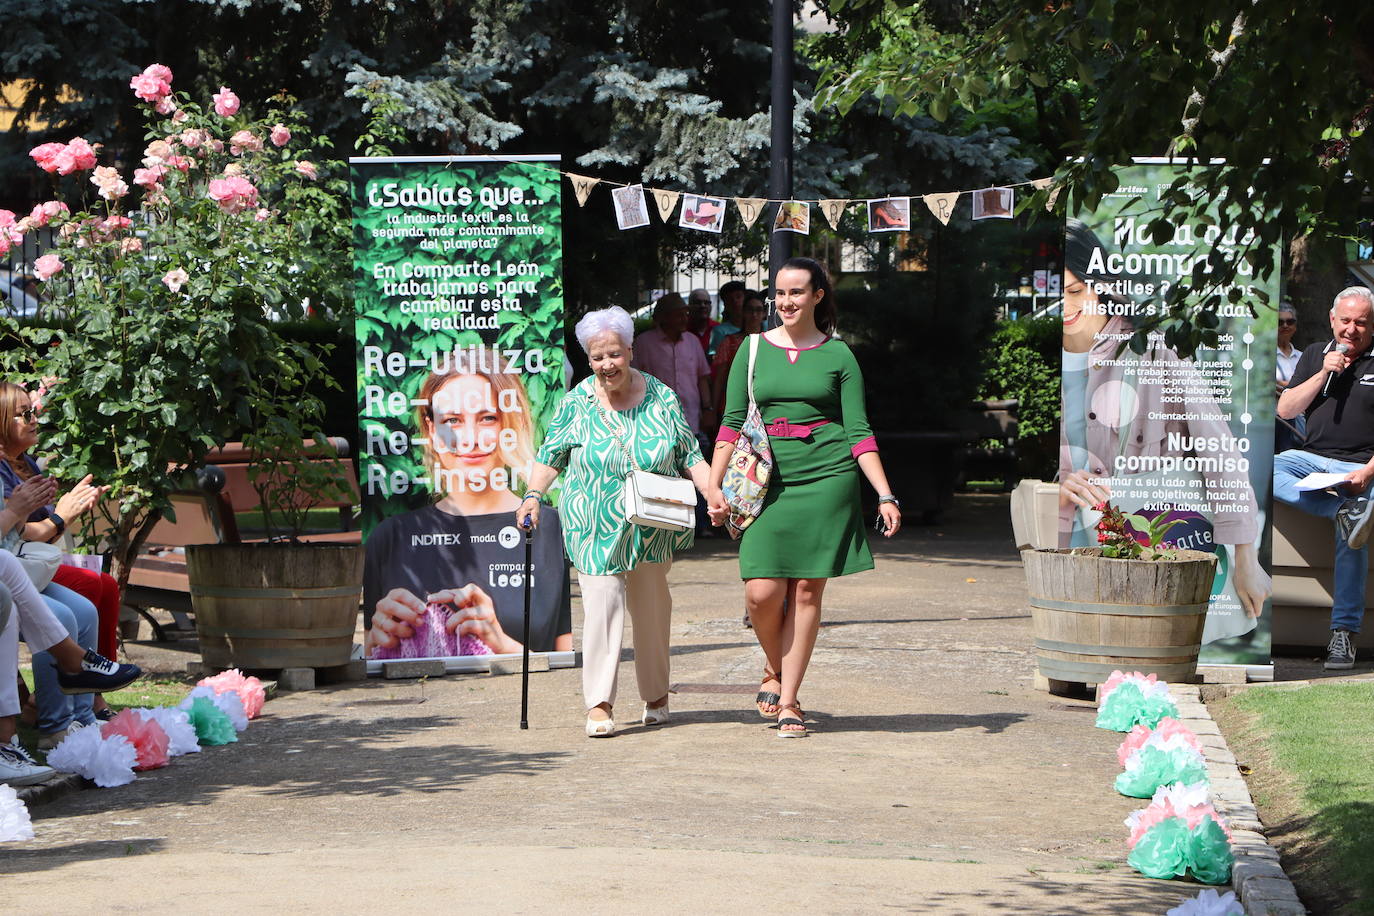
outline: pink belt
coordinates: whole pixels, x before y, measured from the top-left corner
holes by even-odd
[[[768,423],[764,428],[770,437],[785,438],[796,438],[800,439],[809,438],[815,429],[831,423],[831,420],[823,419],[807,424],[791,423],[784,417]]]

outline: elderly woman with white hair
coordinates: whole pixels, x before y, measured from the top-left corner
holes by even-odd
[[[560,508],[566,551],[578,574],[584,612],[583,645],[583,690],[587,711],[586,732],[591,738],[614,735],[613,711],[625,612],[632,616],[637,686],[644,704],[641,720],[645,726],[668,722],[670,616],[672,603],[667,580],[674,550],[692,546],[693,530],[678,532],[628,523],[622,506],[624,479],[630,470],[629,452],[637,469],[667,475],[688,474],[702,495],[707,491],[709,470],[676,396],[667,385],[632,368],[633,321],[622,308],[612,307],[588,313],[576,324],[575,333],[589,359],[593,375],[570,390],[557,407],[534,465],[526,495],[516,515],[518,525],[538,524],[541,500],[552,482],[564,471]]]

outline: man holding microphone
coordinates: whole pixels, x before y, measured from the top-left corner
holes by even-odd
[[[1367,490],[1374,479],[1374,361],[1371,357],[1371,344],[1374,340],[1374,293],[1364,286],[1343,289],[1335,298],[1329,315],[1334,339],[1305,347],[1288,385],[1279,398],[1277,413],[1282,419],[1306,418],[1307,438],[1303,448],[1283,451],[1274,460],[1274,498],[1311,514],[1334,519],[1336,531],[1331,635],[1325,669],[1352,669],[1355,659],[1353,636],[1360,631],[1363,616],[1368,559],[1366,546],[1374,519],[1374,503]],[[1332,489],[1299,490],[1299,482],[1312,473],[1339,473],[1344,479]]]

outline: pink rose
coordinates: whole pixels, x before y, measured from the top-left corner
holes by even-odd
[[[283,125],[279,123],[272,128],[270,134],[270,138],[273,145],[279,148],[284,146],[291,140],[291,132]]]
[[[128,194],[129,188],[119,175],[116,169],[109,167],[97,167],[91,178],[91,183],[98,187],[100,196],[107,201],[114,201]]]
[[[152,142],[146,147],[143,163],[146,167],[151,167],[165,163],[173,153],[173,146],[165,140],[160,139]]]
[[[313,162],[306,160],[301,160],[296,162],[295,167],[296,172],[301,175],[310,180],[316,180],[318,177],[317,169]]]
[[[5,209],[0,209],[0,238],[4,238],[8,244],[19,244],[22,240],[23,232],[16,220],[16,216],[12,211]]]
[[[156,103],[165,98],[170,92],[170,85],[144,71],[144,73],[134,76],[129,84],[137,98],[143,101]]]
[[[149,168],[143,168],[135,169],[134,176],[134,184],[151,190],[158,186],[167,173],[167,167],[160,165],[156,165]]]
[[[64,264],[57,255],[49,254],[37,258],[34,263],[34,274],[38,280],[45,281],[63,270]]]
[[[257,189],[245,178],[234,176],[210,181],[207,195],[216,202],[224,212],[234,214],[257,206]]]
[[[172,115],[172,119],[174,123],[181,123],[188,120],[189,116],[186,111],[177,108]]]
[[[181,288],[188,282],[189,276],[184,269],[177,268],[164,275],[162,281],[174,294],[180,292]]]
[[[238,162],[231,162],[226,165],[223,170],[222,177],[228,178],[231,177],[241,177],[245,174],[243,168]]]
[[[166,116],[173,115],[179,111],[173,99],[169,97],[159,99],[155,105],[155,110],[158,114]]]
[[[241,103],[236,94],[226,87],[221,87],[219,92],[212,95],[215,113],[221,117],[228,118],[238,113]]]
[[[211,150],[216,153],[220,153],[224,151],[224,143],[218,139],[214,139],[209,141],[208,145]]]
[[[203,130],[195,128],[188,128],[181,133],[180,138],[182,144],[188,148],[192,149],[197,148],[207,141],[208,137],[207,133]]]
[[[73,170],[82,171],[94,168],[97,162],[96,151],[87,141],[80,137],[76,137],[66,145],[66,153],[70,155],[74,166]],[[59,169],[60,174],[70,174]]]
[[[142,240],[136,237],[129,237],[122,240],[120,244],[121,252],[126,254],[142,252],[143,244]]]
[[[238,155],[242,152],[247,151],[255,152],[263,149],[263,141],[249,130],[240,130],[233,134],[230,139],[231,146],[230,150],[233,155]]]
[[[143,75],[150,76],[165,83],[169,86],[173,80],[173,75],[171,70],[164,65],[154,63],[150,65],[143,71]]]
[[[59,143],[46,143],[32,149],[29,154],[41,169],[49,173],[55,172],[58,168],[57,157],[65,148],[65,144]]]
[[[69,214],[69,208],[65,203],[58,201],[49,201],[34,206],[29,217],[30,223],[35,227],[42,227],[47,225],[54,217]]]
[[[267,221],[271,216],[271,212],[265,208],[259,208],[255,214],[255,220],[259,222]]]
[[[166,164],[169,168],[176,169],[184,173],[188,172],[190,168],[194,166],[195,160],[189,157],[178,155],[172,155],[166,160]]]
[[[102,220],[93,220],[99,230],[108,238],[118,231],[132,227],[132,219],[121,215],[115,215]]]

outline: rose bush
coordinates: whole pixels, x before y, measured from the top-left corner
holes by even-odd
[[[7,376],[57,379],[43,399],[44,451],[51,454],[50,472],[72,481],[88,473],[112,489],[85,537],[103,541],[122,587],[142,542],[170,504],[170,496],[213,447],[272,428],[284,438],[318,435],[319,401],[305,393],[305,384],[322,369],[315,354],[278,334],[274,318],[301,316],[306,302],[343,316],[351,304],[347,186],[338,163],[328,161],[328,141],[313,137],[288,97],[271,100],[261,118],[251,119],[232,90],[222,87],[208,112],[174,89],[172,72],[156,63],[131,79],[130,87],[147,108],[147,144],[142,161],[127,178],[116,165],[99,165],[99,151],[81,138],[35,147],[30,156],[63,190],[21,219],[0,209],[0,250],[43,226],[56,228],[56,243],[33,264],[49,308],[65,309],[76,329],[55,332],[4,320],[8,334],[29,340],[29,352],[12,348],[0,358]],[[319,164],[315,174],[303,175],[298,163],[305,154]]]

